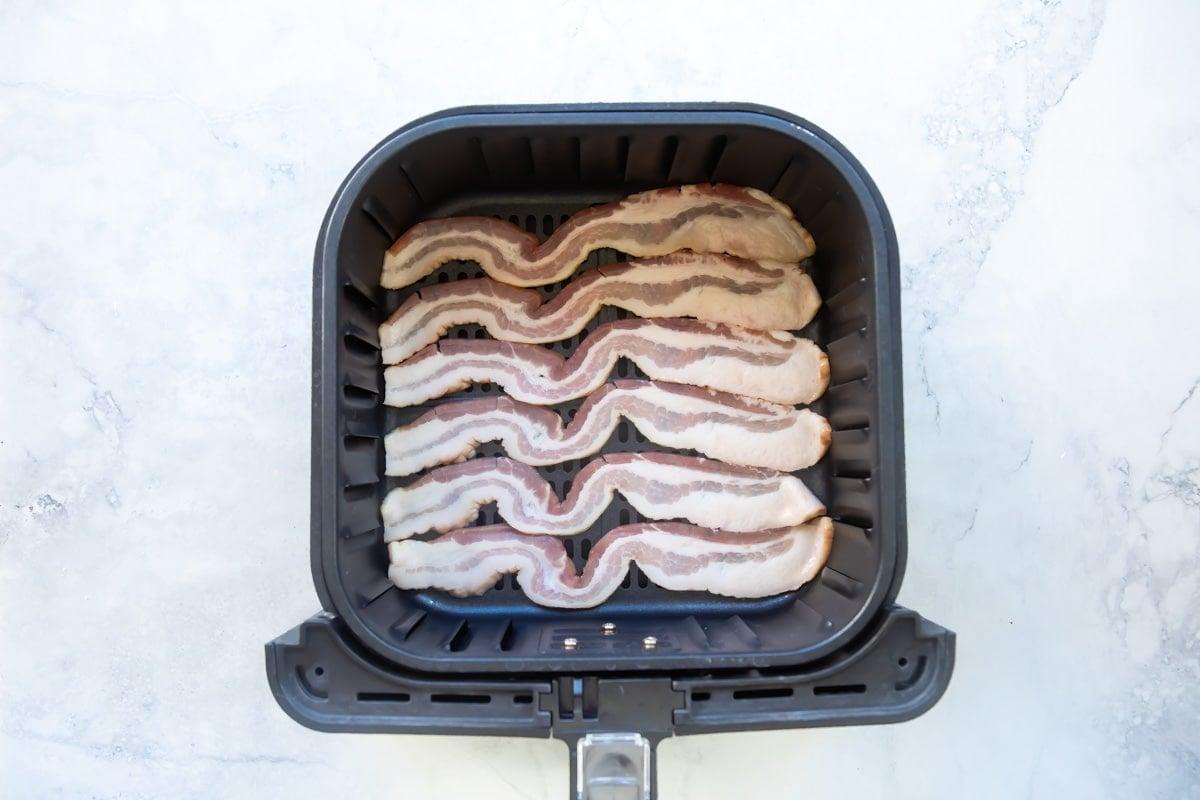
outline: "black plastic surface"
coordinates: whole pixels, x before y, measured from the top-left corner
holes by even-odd
[[[901,722],[924,713],[943,695],[953,671],[955,635],[905,609],[889,607],[850,645],[807,667],[661,675],[651,673],[497,677],[414,673],[386,663],[357,644],[349,629],[333,615],[319,614],[266,646],[267,671],[273,693],[285,711],[303,725],[321,731],[392,733],[490,734],[560,738],[569,744],[574,771],[575,742],[590,732],[639,732],[655,744],[668,736],[742,730]]]
[[[803,664],[829,654],[858,634],[900,587],[905,538],[897,251],[888,212],[865,171],[837,142],[813,125],[775,110],[747,106],[597,107],[460,109],[417,121],[387,138],[358,165],[339,189],[322,228],[315,258],[312,533],[313,575],[325,609],[337,613],[365,646],[389,661],[417,670],[515,673],[722,668]],[[709,180],[756,186],[790,204],[819,246],[810,270],[827,304],[805,332],[829,351],[832,387],[813,408],[830,418],[834,431],[830,453],[818,466],[800,473],[837,520],[833,552],[822,575],[799,591],[763,600],[736,600],[699,593],[671,593],[647,584],[634,568],[627,586],[599,609],[570,612],[545,609],[530,603],[509,579],[479,598],[457,599],[443,593],[400,591],[389,584],[377,507],[395,480],[383,478],[383,434],[422,411],[383,408],[376,326],[406,295],[377,287],[384,249],[420,218],[479,212],[512,220],[544,236],[577,209],[651,187]],[[577,563],[603,531],[640,517],[618,499],[591,530],[569,542]],[[640,450],[652,447],[623,425],[604,450]],[[479,274],[475,264],[455,262],[427,280],[449,280]],[[580,463],[542,469],[561,494]],[[610,263],[619,253],[594,253],[588,264]],[[600,624],[617,622],[617,633],[604,637]],[[658,640],[653,652],[640,645],[647,634]],[[557,346],[569,354],[583,334]],[[580,642],[573,652],[561,647],[566,636]],[[608,309],[588,328],[619,315]],[[634,375],[632,365],[621,363],[615,374]],[[467,326],[449,335],[482,336]],[[484,509],[480,521],[492,521],[494,510]],[[496,389],[473,387],[470,395]]]

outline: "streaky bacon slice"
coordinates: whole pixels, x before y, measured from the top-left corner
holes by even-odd
[[[568,359],[541,346],[482,340],[443,340],[425,348],[402,363],[385,369],[385,404],[400,407],[415,405],[462,389],[474,382],[496,382],[513,398],[538,405],[551,405],[585,396],[598,389],[621,356],[632,361],[651,379],[700,386],[786,404],[808,404],[821,396],[829,382],[828,357],[812,342],[784,332],[763,332],[687,319],[659,320],[626,319],[603,324],[593,331]]]
[[[591,549],[582,575],[578,574],[561,541],[549,536],[529,536],[502,525],[459,530],[428,541],[408,540],[389,544],[389,579],[401,589],[441,589],[458,596],[482,595],[504,574],[516,573],[518,584],[532,602],[558,608],[589,608],[604,602],[619,586],[633,561],[653,583],[667,590],[694,590],[741,598],[767,597],[796,589],[819,574],[830,552],[834,528],[828,516],[800,525],[757,533],[729,534],[680,523],[641,523],[617,527],[605,534]]]
[[[687,249],[698,252],[723,253],[750,259],[797,263],[815,253],[813,238],[795,219],[790,208],[760,190],[723,184],[700,184],[649,191],[577,212],[542,244],[537,237],[508,222],[486,217],[456,217],[420,222],[408,230],[386,251],[380,283],[387,288],[402,288],[420,280],[451,260],[476,261],[491,278],[515,286],[540,286],[568,278],[593,250],[610,247],[634,257],[652,257]]]
[[[689,317],[761,330],[798,330],[808,324],[821,304],[811,278],[797,265],[772,262],[759,263],[729,256],[683,252],[665,256],[590,269],[545,303],[540,291],[512,287],[488,278],[457,281],[425,287],[409,296],[378,330],[385,363],[400,363],[424,346],[437,341],[451,326],[474,323],[484,326],[494,339],[525,343],[544,343],[562,340],[577,334],[605,306],[619,307],[643,318]]]
[[[797,477],[772,470],[734,466],[703,458],[663,453],[623,453],[599,456],[578,472],[565,499],[559,500],[551,485],[532,467],[506,458],[481,458],[437,468],[407,486],[391,489],[380,508],[387,541],[395,541],[433,530],[445,532],[470,523],[483,505],[496,501],[499,517],[522,533],[568,536],[581,532],[597,520],[617,491],[643,516],[654,519],[684,519],[705,527],[744,532],[796,525],[824,512],[824,506]]]
[[[772,468],[789,472],[813,465],[825,454],[831,439],[830,425],[823,417],[811,411],[697,387],[635,380],[617,380],[589,395],[567,426],[557,412],[501,396],[442,403],[410,424],[394,430],[385,436],[386,475],[406,476],[432,466],[459,462],[471,457],[480,443],[499,440],[510,457],[529,465],[542,466],[590,456],[600,450],[623,418],[629,421],[650,441],[666,447],[695,450],[706,456],[736,465]]]

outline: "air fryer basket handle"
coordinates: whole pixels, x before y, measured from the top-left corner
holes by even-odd
[[[570,758],[570,783],[573,800],[651,800],[656,797],[656,762],[655,743],[637,733],[596,733],[579,737],[574,746],[569,746]]]
[[[570,747],[572,781],[568,797],[576,798],[582,779],[591,788],[623,788],[640,779],[652,798],[655,791],[655,746],[666,736],[733,731],[901,722],[922,714],[936,703],[948,686],[954,665],[955,634],[902,607],[887,607],[864,635],[827,659],[801,667],[741,670],[721,673],[633,673],[537,678],[490,676],[486,678],[411,672],[380,660],[356,642],[346,626],[334,615],[321,613],[266,645],[267,676],[276,700],[291,717],[305,726],[321,731],[558,737]]]

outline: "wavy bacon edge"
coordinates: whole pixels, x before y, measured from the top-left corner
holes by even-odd
[[[731,534],[680,523],[640,523],[613,528],[592,546],[582,573],[577,573],[560,540],[550,536],[529,536],[502,525],[458,530],[428,541],[408,540],[389,544],[389,579],[400,589],[441,589],[459,597],[483,594],[505,574],[515,574],[518,584],[530,600],[543,606],[574,609],[594,607],[605,601],[619,587],[631,563],[636,563],[651,582],[665,589],[676,591],[694,590],[741,598],[768,597],[797,589],[818,575],[830,554],[833,540],[833,523],[827,516],[800,525],[749,534]]]
[[[496,340],[534,344],[556,342],[577,334],[604,307],[617,307],[643,318],[685,317],[761,330],[799,330],[810,322],[822,303],[810,276],[797,265],[770,262],[760,263],[727,256],[686,252],[589,269],[548,300],[537,290],[512,287],[489,278],[465,279],[424,287],[409,295],[378,329],[385,363],[398,363],[437,340],[455,325],[479,324]]]
[[[812,411],[698,387],[637,380],[616,380],[601,387],[586,398],[567,424],[556,411],[500,396],[441,403],[409,424],[393,430],[384,437],[386,475],[407,476],[433,466],[460,462],[474,455],[479,444],[498,440],[508,456],[527,465],[544,466],[592,456],[603,447],[624,418],[650,441],[665,447],[694,450],[705,456],[739,466],[763,467],[790,472],[813,465],[823,456],[831,442],[832,431],[827,419]]]
[[[594,249],[612,248],[634,257],[653,257],[687,249],[698,252],[723,253],[749,259],[798,263],[816,252],[812,236],[796,221],[790,208],[761,190],[725,184],[698,184],[658,189],[629,196],[623,200],[580,210],[555,230],[545,242],[509,222],[488,217],[453,217],[419,222],[402,235],[386,252],[380,280],[384,288],[401,288],[417,282],[451,260],[476,261],[491,278],[515,286],[540,286],[568,278]]]
[[[481,507],[495,501],[499,515],[509,526],[528,534],[574,535],[592,526],[618,493],[643,516],[652,519],[683,519],[708,528],[747,532],[798,524],[824,513],[825,508],[798,477],[773,470],[735,466],[708,459],[669,453],[618,453],[596,457],[577,473],[565,498],[559,499],[551,485],[533,467],[502,457],[476,459],[434,469],[407,486],[391,489],[381,506],[385,542],[398,540],[432,531],[445,532],[471,523]]]
[[[385,404],[400,407],[411,406],[458,391],[475,382],[495,382],[516,399],[539,405],[551,405],[589,395],[603,384],[620,357],[631,360],[651,379],[705,387],[784,404],[809,404],[827,389],[830,375],[827,355],[813,342],[784,332],[767,332],[687,319],[628,319],[605,323],[594,330],[576,349],[569,359],[544,347],[487,340],[440,340],[400,364],[385,369]]]

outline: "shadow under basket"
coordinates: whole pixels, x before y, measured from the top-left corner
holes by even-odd
[[[758,105],[703,105],[458,108],[418,120],[386,138],[355,167],[339,189],[323,222],[315,255],[311,529],[312,574],[324,611],[267,645],[267,671],[276,699],[294,719],[316,730],[554,736],[570,745],[573,797],[654,795],[653,745],[666,736],[718,731],[902,721],[928,710],[944,692],[953,669],[955,634],[893,604],[903,574],[906,542],[897,245],[885,204],[862,166],[828,134],[800,118]],[[383,291],[378,284],[385,249],[408,227],[425,218],[478,213],[506,219],[544,237],[577,210],[650,188],[707,181],[759,187],[789,205],[815,238],[818,254],[806,265],[826,302],[803,332],[829,353],[831,388],[813,407],[833,428],[831,450],[818,465],[797,473],[826,505],[836,525],[832,552],[821,574],[797,591],[762,599],[731,599],[703,593],[661,591],[634,567],[622,587],[599,608],[580,611],[549,610],[529,602],[509,575],[480,597],[456,598],[438,591],[401,591],[389,582],[379,507],[388,490],[410,479],[385,478],[383,435],[429,408],[385,408],[377,326],[420,285],[478,276],[477,264],[457,261],[403,291]],[[641,518],[618,497],[590,530],[563,542],[578,567],[605,531]],[[601,452],[661,450],[623,423]],[[584,460],[540,469],[562,497]],[[624,314],[607,308],[580,335],[552,347],[566,356],[599,324]],[[594,252],[582,269],[625,259],[621,252]],[[467,325],[448,332],[455,338],[484,338],[484,331]],[[495,386],[474,386],[454,397],[495,394]],[[638,377],[636,367],[622,360],[615,376]],[[578,402],[554,407],[569,420]],[[499,455],[496,445],[483,446],[480,455]],[[497,521],[490,506],[478,522]]]

